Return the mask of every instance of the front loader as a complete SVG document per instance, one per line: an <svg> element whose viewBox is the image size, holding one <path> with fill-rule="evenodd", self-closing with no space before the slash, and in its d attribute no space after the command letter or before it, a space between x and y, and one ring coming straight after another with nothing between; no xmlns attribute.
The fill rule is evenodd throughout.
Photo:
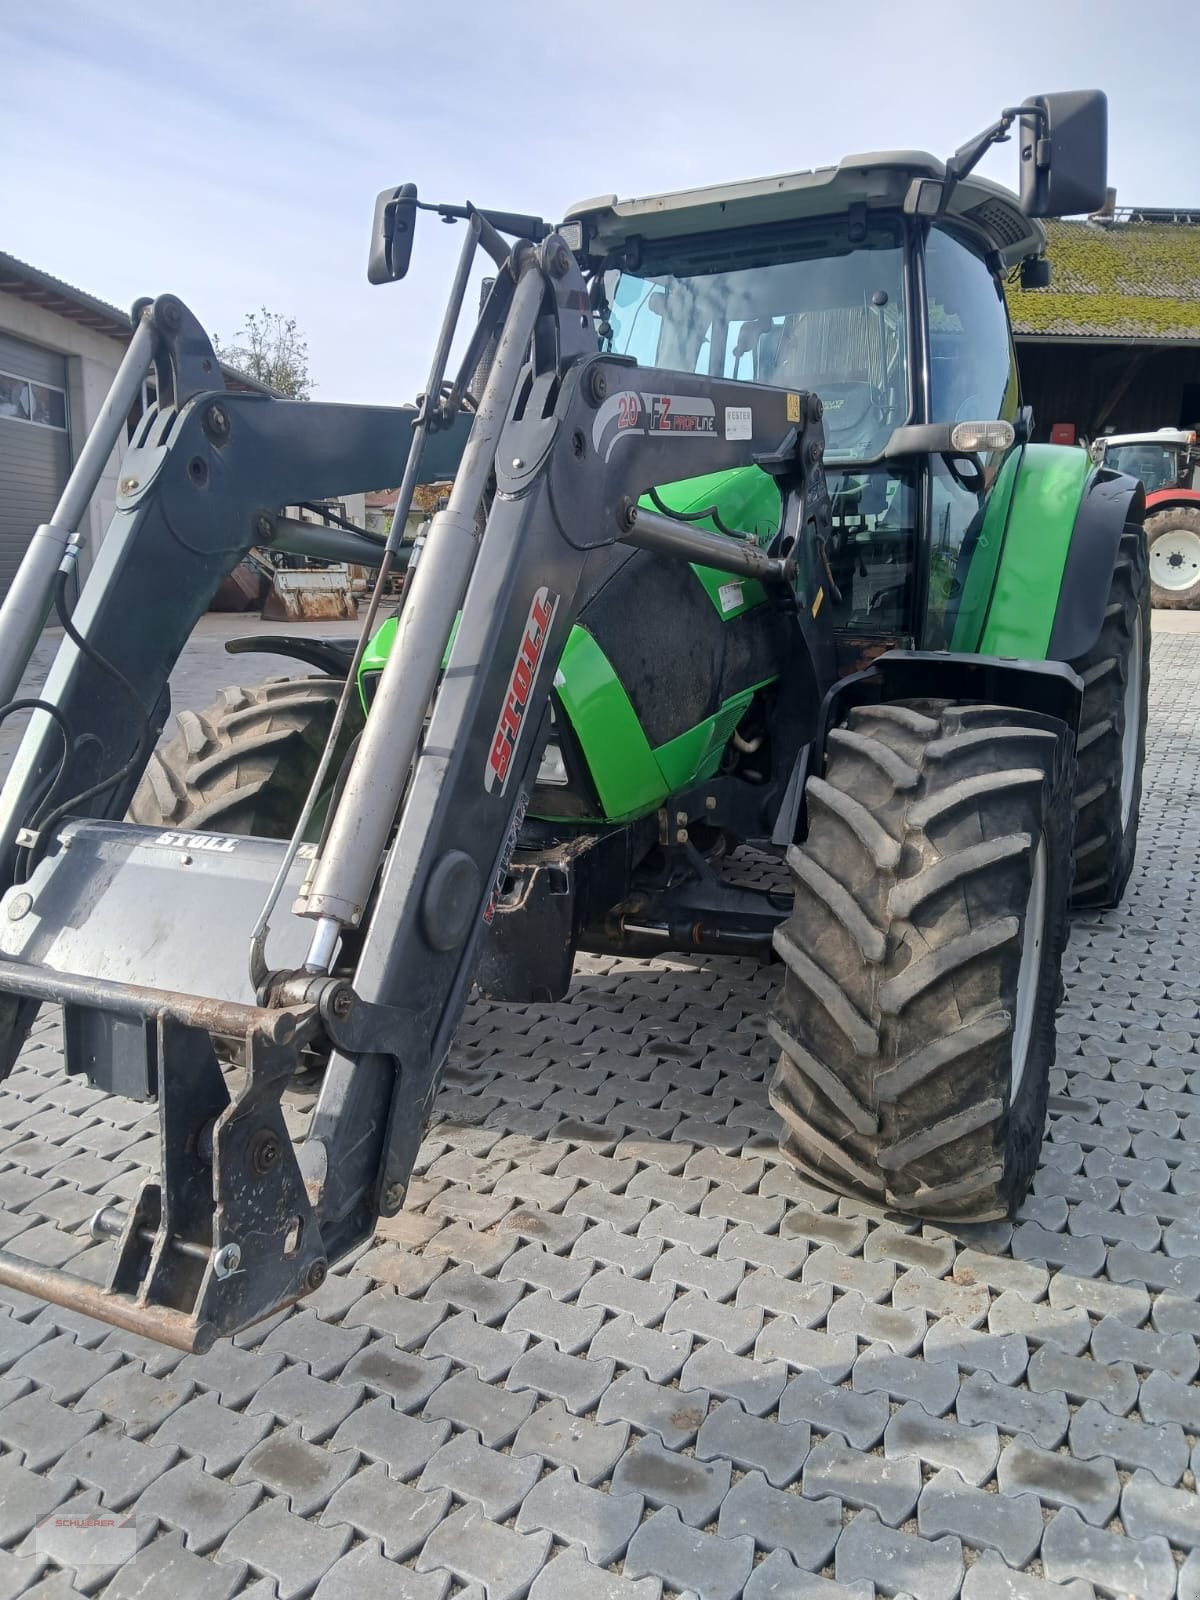
<svg viewBox="0 0 1200 1600"><path fill-rule="evenodd" d="M578 207L560 225L467 207L432 207L468 226L425 392L415 411L314 405L211 390L212 345L177 299L142 303L109 411L0 614L0 690L33 715L0 800L0 1025L9 1069L42 1002L63 1006L66 1065L101 1088L159 1102L162 1168L127 1211L101 1210L93 1228L118 1240L105 1287L0 1253L0 1281L192 1350L295 1301L402 1203L447 1050L472 984L500 1000L562 997L576 950L779 954L783 983L770 1028L782 1054L773 1092L789 1159L824 1184L949 1224L1002 1215L1021 1201L1040 1151L1069 903L1115 902L1133 859L1145 713L1145 556L1136 483L1026 442L999 279L1040 249L1035 221L1103 193L1103 96L1068 94L1016 107L945 164L908 152L722 189ZM362 563L380 574L355 647L289 636L270 644L317 671L226 696L163 743L169 673L218 584L253 544L300 549ZM159 398L124 455L117 512L73 613L66 602L80 512L150 363ZM280 509L401 477L389 538L291 523ZM404 277L420 202L409 184L379 197L369 276ZM1025 208L971 168L1019 120ZM12 699L51 605L66 635L37 701ZM478 249L497 270L455 376L447 361ZM280 1100L301 1063L323 1070L308 1137L293 1144ZM453 487L411 551L401 541L416 484L453 475ZM736 851L744 844L787 860L789 891L745 881ZM391 571L409 563L397 614L378 616Z"/></svg>

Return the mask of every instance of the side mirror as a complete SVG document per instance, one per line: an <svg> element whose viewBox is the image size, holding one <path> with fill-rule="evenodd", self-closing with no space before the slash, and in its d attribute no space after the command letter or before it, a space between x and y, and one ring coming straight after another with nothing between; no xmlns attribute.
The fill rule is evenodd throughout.
<svg viewBox="0 0 1200 1600"><path fill-rule="evenodd" d="M410 265L417 207L417 187L411 183L383 190L377 198L373 223L367 275L370 283L379 284L403 279Z"/></svg>
<svg viewBox="0 0 1200 1600"><path fill-rule="evenodd" d="M1073 91L1033 97L1024 103L1030 108L1019 118L1020 198L1022 208L1029 217L1060 217L1093 212L1105 204L1107 177L1107 97L1102 91Z"/></svg>

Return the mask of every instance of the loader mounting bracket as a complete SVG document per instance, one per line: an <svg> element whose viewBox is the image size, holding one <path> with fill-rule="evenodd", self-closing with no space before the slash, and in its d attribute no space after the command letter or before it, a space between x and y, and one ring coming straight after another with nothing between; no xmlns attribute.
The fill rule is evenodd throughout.
<svg viewBox="0 0 1200 1600"><path fill-rule="evenodd" d="M146 1182L125 1225L107 1291L175 1311L196 1327L196 1348L255 1321L320 1286L329 1267L279 1101L297 1062L296 1041L278 1045L256 1029L246 1036L242 1091L232 1098L207 1031L159 1019L159 1057L170 1051L171 1069L160 1081L161 1180Z"/></svg>
<svg viewBox="0 0 1200 1600"><path fill-rule="evenodd" d="M189 998L158 991L126 991L120 1012L103 1012L115 1023L139 1015L147 1056L146 1074L167 1060L171 1070L157 1073L160 1141L159 1177L145 1181L128 1214L104 1207L92 1221L96 1238L119 1236L115 1259L105 1287L0 1251L0 1281L187 1351L203 1352L220 1336L235 1333L321 1286L328 1271L328 1256L280 1103L283 1091L297 1067L298 1051L320 1024L316 1009L292 1013L229 1005L208 1015ZM236 1042L240 1063L223 1069L213 1044L216 1037ZM67 1006L81 1000L85 982L58 977ZM108 986L92 983L93 999L104 1000Z"/></svg>

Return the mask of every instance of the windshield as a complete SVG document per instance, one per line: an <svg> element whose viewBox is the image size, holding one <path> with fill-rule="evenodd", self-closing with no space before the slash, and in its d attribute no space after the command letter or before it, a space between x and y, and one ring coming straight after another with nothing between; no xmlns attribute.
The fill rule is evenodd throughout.
<svg viewBox="0 0 1200 1600"><path fill-rule="evenodd" d="M610 268L604 276L612 350L642 364L817 392L823 401L828 460L865 461L880 455L893 429L909 420L910 398L903 236L900 222L886 218L857 223L851 244L851 224L845 217L783 229L765 229L646 244L638 273Z"/></svg>
<svg viewBox="0 0 1200 1600"><path fill-rule="evenodd" d="M1145 443L1106 446L1103 465L1141 480L1147 492L1175 486L1179 480L1180 469L1176 452L1173 448Z"/></svg>

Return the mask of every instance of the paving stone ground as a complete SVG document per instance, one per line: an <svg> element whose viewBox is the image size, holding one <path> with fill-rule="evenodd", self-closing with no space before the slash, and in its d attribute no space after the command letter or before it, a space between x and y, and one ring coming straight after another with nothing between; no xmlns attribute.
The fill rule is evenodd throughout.
<svg viewBox="0 0 1200 1600"><path fill-rule="evenodd" d="M1070 944L1048 1139L1033 1192L1017 1221L949 1233L831 1197L780 1165L767 1098L770 969L739 960L581 961L570 998L558 1006L468 1008L405 1211L304 1306L196 1359L0 1290L0 1596L84 1594L147 1600L344 1600L655 1600L659 1597L972 1600L1200 1600L1200 1009L1200 932L1194 914L1200 760L1200 640L1157 631L1140 859L1123 908L1077 922ZM88 1241L87 1219L104 1200L127 1201L154 1155L155 1115L63 1075L56 1017L45 1015L0 1097L0 1244L97 1277L109 1251ZM177 698L198 705L235 676L212 627L176 673ZM73 1519L123 1522L104 1551ZM55 1514L67 1525L37 1540L31 1531ZM312 1101L297 1093L290 1112L298 1129Z"/></svg>

